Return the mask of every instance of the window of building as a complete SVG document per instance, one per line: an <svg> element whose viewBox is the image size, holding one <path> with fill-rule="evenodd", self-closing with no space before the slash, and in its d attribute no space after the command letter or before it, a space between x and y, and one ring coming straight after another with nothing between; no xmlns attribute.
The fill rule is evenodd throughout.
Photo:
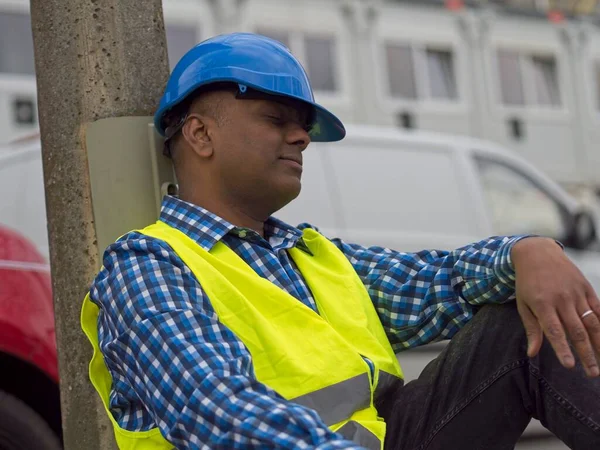
<svg viewBox="0 0 600 450"><path fill-rule="evenodd" d="M417 89L415 79L415 67L412 48L408 45L391 43L387 43L385 47L386 51L387 67L390 94L394 97L409 99L417 99Z"/></svg>
<svg viewBox="0 0 600 450"><path fill-rule="evenodd" d="M35 71L34 50L30 18L29 14L8 12L0 12L0 25L4 38L0 40L0 73L34 75Z"/></svg>
<svg viewBox="0 0 600 450"><path fill-rule="evenodd" d="M509 106L524 106L557 107L561 106L561 99L557 65L555 57L551 55L528 54L509 50L497 50L498 71L502 103Z"/></svg>
<svg viewBox="0 0 600 450"><path fill-rule="evenodd" d="M426 54L428 75L431 97L438 99L455 100L457 96L456 82L454 69L453 54L450 50L427 49Z"/></svg>
<svg viewBox="0 0 600 450"><path fill-rule="evenodd" d="M336 57L337 53L336 46L336 41L334 37L325 35L313 34L305 32L289 32L281 30L261 27L257 29L257 33L267 36L280 42L290 49L295 56L301 61L309 77L312 86L315 91L326 92L335 92L339 89L337 77Z"/></svg>
<svg viewBox="0 0 600 450"><path fill-rule="evenodd" d="M391 42L385 42L385 49L389 92L392 97L411 100L422 98L427 98L435 100L454 101L458 99L458 92L453 51L449 49L425 48L405 43Z"/></svg>
<svg viewBox="0 0 600 450"><path fill-rule="evenodd" d="M165 27L167 46L170 68L173 69L177 63L184 55L189 50L198 43L198 38L197 27L189 25L173 24L166 21Z"/></svg>
<svg viewBox="0 0 600 450"><path fill-rule="evenodd" d="M538 105L553 106L560 106L560 97L558 80L556 62L554 57L538 56L532 56L531 60L534 79L534 83L536 87L536 102Z"/></svg>
<svg viewBox="0 0 600 450"><path fill-rule="evenodd" d="M512 51L498 50L498 69L502 98L502 102L506 105L525 105L525 100L522 76L520 67L519 54Z"/></svg>
<svg viewBox="0 0 600 450"><path fill-rule="evenodd" d="M307 69L313 88L318 91L326 91L331 92L336 91L335 66L335 43L333 38L329 37L321 37L304 35L304 43L305 57Z"/></svg>

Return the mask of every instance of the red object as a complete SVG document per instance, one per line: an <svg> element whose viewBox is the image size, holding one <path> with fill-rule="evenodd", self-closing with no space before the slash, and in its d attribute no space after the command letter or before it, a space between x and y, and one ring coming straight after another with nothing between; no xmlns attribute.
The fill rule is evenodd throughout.
<svg viewBox="0 0 600 450"><path fill-rule="evenodd" d="M561 11L557 10L549 10L548 13L548 20L551 22L555 23L559 23L564 22L565 18L564 14Z"/></svg>
<svg viewBox="0 0 600 450"><path fill-rule="evenodd" d="M464 8L464 1L460 0L445 0L445 4L446 8L452 11L456 11Z"/></svg>
<svg viewBox="0 0 600 450"><path fill-rule="evenodd" d="M9 354L34 365L45 373L58 384L58 369L52 294L49 265L31 242L15 231L0 226L0 351Z"/></svg>

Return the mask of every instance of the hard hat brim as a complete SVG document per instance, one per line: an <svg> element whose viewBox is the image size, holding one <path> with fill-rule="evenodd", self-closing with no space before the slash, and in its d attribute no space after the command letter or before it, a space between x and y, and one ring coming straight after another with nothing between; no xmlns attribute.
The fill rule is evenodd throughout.
<svg viewBox="0 0 600 450"><path fill-rule="evenodd" d="M342 140L346 134L345 128L341 120L328 110L315 102L303 98L295 95L283 95L279 92L269 90L251 83L245 83L246 86L260 92L277 97L284 97L296 100L306 104L313 108L315 113L314 123L309 133L312 142L333 142ZM160 120L163 116L166 108L159 108L155 115L155 126L158 132L165 137L165 130ZM194 90L210 84L225 82L230 82L235 84L239 84L241 80L234 78L221 78L219 79L213 79L208 83L199 86L195 86ZM181 96L182 100L190 95L192 92L184 92ZM176 106L176 103L170 106Z"/></svg>
<svg viewBox="0 0 600 450"><path fill-rule="evenodd" d="M320 105L315 103L311 103L315 111L315 120L312 128L309 134L313 142L333 142L342 140L346 134L345 128L340 120L332 113Z"/></svg>

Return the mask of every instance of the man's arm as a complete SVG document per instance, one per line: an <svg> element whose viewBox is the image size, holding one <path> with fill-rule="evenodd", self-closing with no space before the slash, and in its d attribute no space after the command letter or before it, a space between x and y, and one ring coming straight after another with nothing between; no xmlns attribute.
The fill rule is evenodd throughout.
<svg viewBox="0 0 600 450"><path fill-rule="evenodd" d="M368 290L393 348L396 352L444 339L449 339L471 319L479 306L485 303L502 303L515 299L515 274L510 257L512 248L523 236L511 237L494 237L451 251L428 250L415 253L403 253L379 247L364 247L335 239L331 240L348 258Z"/></svg>
<svg viewBox="0 0 600 450"><path fill-rule="evenodd" d="M522 236L491 238L461 248L451 252L427 251L416 253L401 253L378 247L367 248L332 240L347 256L369 291L392 346L396 351L451 337L472 318L477 306L487 303L500 303L515 299L529 342L528 355L533 358L539 351L544 337L549 341L563 366L569 368L575 367L575 359L570 342L590 377L600 377L600 300L591 285L564 252L561 245L549 238Z"/></svg>
<svg viewBox="0 0 600 450"><path fill-rule="evenodd" d="M91 292L92 300L100 306L99 327L100 347L114 381L111 396L111 407L118 422L126 429L139 430L158 426L166 438L178 448L297 448L303 444L307 447L322 449L359 449L356 445L331 432L314 411L289 402L255 379L250 355L243 343L219 321L207 297L195 277L176 254L163 242L132 233L108 249L104 257L104 267L95 282Z"/></svg>

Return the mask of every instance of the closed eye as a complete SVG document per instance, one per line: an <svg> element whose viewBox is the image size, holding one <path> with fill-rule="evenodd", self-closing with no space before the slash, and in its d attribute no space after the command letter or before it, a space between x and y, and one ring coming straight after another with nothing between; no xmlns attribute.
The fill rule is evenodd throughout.
<svg viewBox="0 0 600 450"><path fill-rule="evenodd" d="M272 122L276 125L281 126L285 125L287 123L291 121L283 118L283 117L272 115L267 115L266 117ZM302 128L308 133L312 129L313 125L312 123L307 123L309 124L302 124Z"/></svg>
<svg viewBox="0 0 600 450"><path fill-rule="evenodd" d="M284 121L281 117L272 115L268 115L267 118L271 120L274 123L279 124L283 124L284 122Z"/></svg>

